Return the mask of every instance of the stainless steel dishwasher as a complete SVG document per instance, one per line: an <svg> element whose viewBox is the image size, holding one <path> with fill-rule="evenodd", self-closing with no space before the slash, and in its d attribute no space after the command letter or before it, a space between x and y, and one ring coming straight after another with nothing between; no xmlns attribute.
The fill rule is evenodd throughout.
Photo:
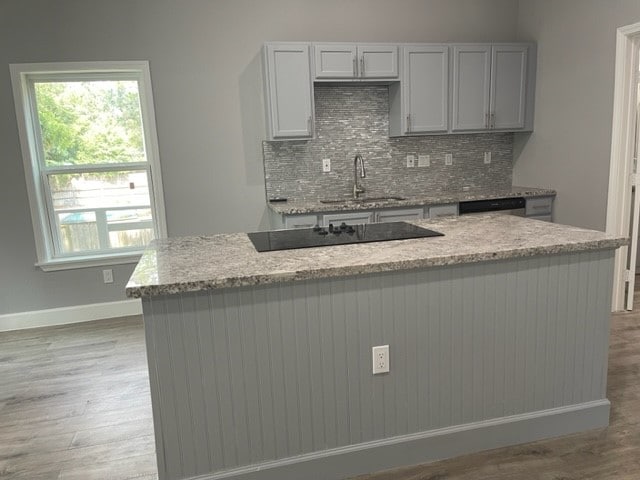
<svg viewBox="0 0 640 480"><path fill-rule="evenodd" d="M526 202L524 197L508 197L506 198L502 198L486 200L466 201L461 201L459 204L459 215L490 212L494 212L521 216L525 216L525 210Z"/></svg>

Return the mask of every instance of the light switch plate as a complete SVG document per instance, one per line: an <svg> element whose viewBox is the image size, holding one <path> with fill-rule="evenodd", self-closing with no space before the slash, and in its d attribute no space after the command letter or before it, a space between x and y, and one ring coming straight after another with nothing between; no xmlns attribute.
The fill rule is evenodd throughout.
<svg viewBox="0 0 640 480"><path fill-rule="evenodd" d="M484 164L490 164L491 162L491 153L489 150L488 152L484 152Z"/></svg>
<svg viewBox="0 0 640 480"><path fill-rule="evenodd" d="M445 154L445 165L451 166L453 163L453 159L452 154Z"/></svg>
<svg viewBox="0 0 640 480"><path fill-rule="evenodd" d="M407 166L408 168L412 168L415 167L415 156L413 155L408 155L406 156Z"/></svg>
<svg viewBox="0 0 640 480"><path fill-rule="evenodd" d="M430 165L430 155L419 155L418 158L418 167L429 167Z"/></svg>
<svg viewBox="0 0 640 480"><path fill-rule="evenodd" d="M322 160L322 171L325 173L331 172L331 160L327 158L326 158Z"/></svg>

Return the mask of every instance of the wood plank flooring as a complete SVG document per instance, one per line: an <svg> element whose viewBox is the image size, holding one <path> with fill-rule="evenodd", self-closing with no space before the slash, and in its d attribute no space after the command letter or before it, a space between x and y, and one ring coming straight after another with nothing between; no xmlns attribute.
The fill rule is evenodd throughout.
<svg viewBox="0 0 640 480"><path fill-rule="evenodd" d="M0 333L0 479L128 479L149 480L157 478L149 388L142 322L140 316L50 328Z"/></svg>
<svg viewBox="0 0 640 480"><path fill-rule="evenodd" d="M156 480L156 473L151 412L142 323L139 316L66 326L0 333L0 479ZM610 354L608 397L612 403L611 425L607 429L475 454L435 463L358 477L357 480L439 480L450 479L497 480L504 479L517 480L640 479L640 313L613 315Z"/></svg>

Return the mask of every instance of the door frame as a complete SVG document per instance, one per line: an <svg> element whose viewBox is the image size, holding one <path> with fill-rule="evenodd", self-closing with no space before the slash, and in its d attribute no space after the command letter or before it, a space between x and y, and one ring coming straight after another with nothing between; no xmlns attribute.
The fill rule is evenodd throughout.
<svg viewBox="0 0 640 480"><path fill-rule="evenodd" d="M615 79L609 185L606 224L606 233L623 236L629 235L632 185L631 183L632 163L628 161L633 154L635 131L635 108L632 108L632 98L636 96L635 85L638 68L637 62L640 39L640 23L617 28L616 43ZM623 246L617 250L615 256L614 279L612 298L612 311L619 311L625 309L626 265L629 246Z"/></svg>

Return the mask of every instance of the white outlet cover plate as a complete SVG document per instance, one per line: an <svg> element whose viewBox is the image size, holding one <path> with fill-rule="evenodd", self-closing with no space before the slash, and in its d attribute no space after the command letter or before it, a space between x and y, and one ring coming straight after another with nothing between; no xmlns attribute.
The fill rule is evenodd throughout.
<svg viewBox="0 0 640 480"><path fill-rule="evenodd" d="M415 156L413 155L407 155L406 157L407 163L407 167L410 168L415 167Z"/></svg>
<svg viewBox="0 0 640 480"><path fill-rule="evenodd" d="M389 345L381 345L379 346L374 346L372 350L373 374L389 373Z"/></svg>
<svg viewBox="0 0 640 480"><path fill-rule="evenodd" d="M331 171L331 160L327 158L322 160L322 169L324 173L327 173Z"/></svg>
<svg viewBox="0 0 640 480"><path fill-rule="evenodd" d="M418 158L418 167L429 167L430 165L430 155L419 155Z"/></svg>
<svg viewBox="0 0 640 480"><path fill-rule="evenodd" d="M491 152L484 152L484 164L490 164L491 162Z"/></svg>
<svg viewBox="0 0 640 480"><path fill-rule="evenodd" d="M452 165L453 163L453 159L452 154L445 154L445 165Z"/></svg>

